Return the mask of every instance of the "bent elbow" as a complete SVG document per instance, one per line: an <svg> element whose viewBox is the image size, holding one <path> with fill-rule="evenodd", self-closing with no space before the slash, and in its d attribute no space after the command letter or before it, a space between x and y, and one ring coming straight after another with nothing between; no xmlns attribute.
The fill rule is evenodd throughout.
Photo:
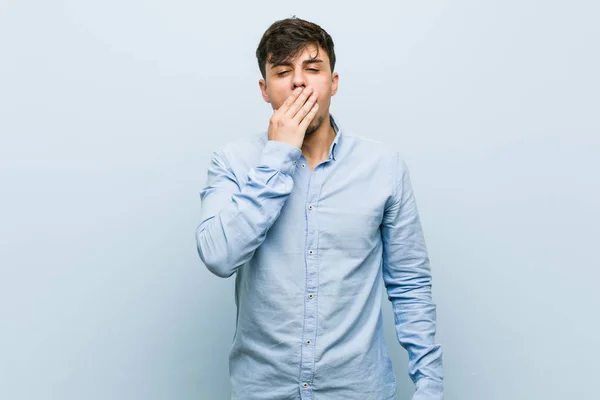
<svg viewBox="0 0 600 400"><path fill-rule="evenodd" d="M235 269L231 263L226 251L217 251L214 247L207 244L206 237L206 231L197 230L196 235L197 249L200 258L208 270L215 275L222 278L227 278L231 276L235 273Z"/></svg>
<svg viewBox="0 0 600 400"><path fill-rule="evenodd" d="M218 262L212 262L212 260L208 261L203 258L203 262L208 270L215 275L221 278L228 278L232 276L235 272L235 270L222 263Z"/></svg>

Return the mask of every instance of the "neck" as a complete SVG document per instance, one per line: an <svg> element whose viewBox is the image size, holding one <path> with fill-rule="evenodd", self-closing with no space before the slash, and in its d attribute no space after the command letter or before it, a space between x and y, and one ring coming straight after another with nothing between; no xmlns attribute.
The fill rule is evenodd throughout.
<svg viewBox="0 0 600 400"><path fill-rule="evenodd" d="M330 148L335 138L336 134L334 129L331 125L330 117L328 112L327 116L319 128L311 134L304 137L304 141L302 145L302 154L308 159L306 160L321 161L328 157Z"/></svg>

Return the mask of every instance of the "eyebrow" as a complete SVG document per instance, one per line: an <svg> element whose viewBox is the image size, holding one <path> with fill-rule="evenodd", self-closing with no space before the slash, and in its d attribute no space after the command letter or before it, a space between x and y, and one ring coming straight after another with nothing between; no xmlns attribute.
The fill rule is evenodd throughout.
<svg viewBox="0 0 600 400"><path fill-rule="evenodd" d="M303 61L302 64L305 65L317 63L323 63L324 61L320 59L309 59ZM280 62L272 65L270 68L271 69L281 66L293 66L293 63L289 62Z"/></svg>

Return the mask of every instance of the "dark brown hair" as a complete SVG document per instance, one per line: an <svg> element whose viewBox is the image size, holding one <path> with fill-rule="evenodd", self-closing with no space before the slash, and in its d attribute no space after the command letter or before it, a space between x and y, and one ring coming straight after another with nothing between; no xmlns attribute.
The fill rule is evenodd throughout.
<svg viewBox="0 0 600 400"><path fill-rule="evenodd" d="M262 76L266 79L266 62L277 63L290 61L311 45L317 45L317 57L320 46L327 52L330 62L330 68L333 73L336 60L333 41L330 35L318 25L294 16L293 17L277 21L274 23L265 31L256 51L256 56Z"/></svg>

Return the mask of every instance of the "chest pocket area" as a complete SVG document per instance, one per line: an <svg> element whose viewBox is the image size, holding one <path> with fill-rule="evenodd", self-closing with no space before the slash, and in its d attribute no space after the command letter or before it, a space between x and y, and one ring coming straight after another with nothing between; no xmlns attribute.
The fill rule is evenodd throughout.
<svg viewBox="0 0 600 400"><path fill-rule="evenodd" d="M372 249L380 240L380 232L379 228L382 220L382 215L378 210L365 207L358 207L354 208L346 206L340 207L321 206L318 211L319 241L319 246L322 250L339 251L347 253L358 252L363 253L367 250Z"/></svg>

